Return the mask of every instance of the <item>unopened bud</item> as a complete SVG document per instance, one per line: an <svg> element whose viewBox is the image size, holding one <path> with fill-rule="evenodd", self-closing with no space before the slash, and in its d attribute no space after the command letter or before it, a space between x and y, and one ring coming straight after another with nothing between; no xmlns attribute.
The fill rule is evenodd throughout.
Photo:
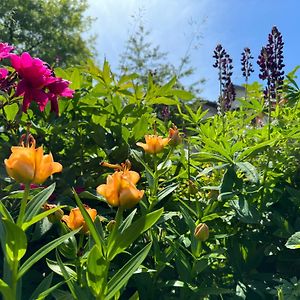
<svg viewBox="0 0 300 300"><path fill-rule="evenodd" d="M48 218L49 222L54 223L52 224L60 222L64 214L63 210L62 209L58 209L53 213L49 215L48 214ZM43 207L45 211L52 209L57 207L57 205L45 203Z"/></svg>
<svg viewBox="0 0 300 300"><path fill-rule="evenodd" d="M169 129L169 137L170 139L169 144L172 146L176 146L182 143L182 138L176 126L173 123L173 127Z"/></svg>
<svg viewBox="0 0 300 300"><path fill-rule="evenodd" d="M208 239L209 235L209 228L205 223L201 223L196 226L194 233L195 238L199 240L200 241L206 241Z"/></svg>
<svg viewBox="0 0 300 300"><path fill-rule="evenodd" d="M194 181L190 180L188 182L188 186L189 192L190 194L195 195L198 191L198 189Z"/></svg>
<svg viewBox="0 0 300 300"><path fill-rule="evenodd" d="M106 227L109 232L111 232L113 229L116 223L116 221L115 220L111 220L107 225Z"/></svg>

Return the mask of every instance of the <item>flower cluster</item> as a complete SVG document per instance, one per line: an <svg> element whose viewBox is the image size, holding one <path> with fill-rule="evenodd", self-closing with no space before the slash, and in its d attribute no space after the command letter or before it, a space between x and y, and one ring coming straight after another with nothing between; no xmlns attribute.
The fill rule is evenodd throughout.
<svg viewBox="0 0 300 300"><path fill-rule="evenodd" d="M16 96L24 96L23 105L23 111L26 112L31 102L33 101L37 102L41 111L43 111L49 100L51 101L51 111L58 113L58 96L62 96L72 98L74 91L68 88L70 82L54 76L52 70L41 60L37 58L32 58L29 53L25 52L19 56L15 54L11 54L10 57L12 66L16 71L21 79L18 84L16 90Z"/></svg>
<svg viewBox="0 0 300 300"><path fill-rule="evenodd" d="M282 39L282 34L278 30L275 25L268 37L268 42L266 46L262 48L257 62L260 68L259 78L263 80L267 80L267 86L264 92L266 98L276 99L278 95L278 91L280 91L282 87L284 78L284 74L283 67L284 69L283 58L283 49L284 43Z"/></svg>
<svg viewBox="0 0 300 300"><path fill-rule="evenodd" d="M219 70L220 93L219 104L219 111L222 115L226 111L230 109L232 103L235 99L235 91L234 86L231 80L233 66L232 64L232 60L229 55L226 51L222 46L223 45L218 44L215 48L213 58L215 58L215 63L212 65Z"/></svg>
<svg viewBox="0 0 300 300"><path fill-rule="evenodd" d="M0 43L0 59L1 61L4 57L5 58L9 57L10 53L14 48L15 47L8 45L10 44L4 43Z"/></svg>
<svg viewBox="0 0 300 300"><path fill-rule="evenodd" d="M72 209L71 210L69 214L70 215L63 215L61 219L61 220L65 222L68 227L72 230L74 230L81 227L82 225L82 233L88 233L88 228L83 216L79 208L77 207ZM97 210L95 209L93 209L86 205L84 205L84 207L87 212L90 216L93 221L94 221L97 215Z"/></svg>
<svg viewBox="0 0 300 300"><path fill-rule="evenodd" d="M245 77L247 83L250 76L252 72L254 72L253 66L251 62L251 61L253 58L252 54L251 56L251 52L250 48L246 47L245 46L243 53L242 51L242 56L241 60L242 68L241 68L243 76Z"/></svg>
<svg viewBox="0 0 300 300"><path fill-rule="evenodd" d="M15 70L16 76L8 77L9 73L7 69L1 68L0 71L0 90L6 91L10 88L15 86L14 81L18 77L20 81L17 82L15 96L23 96L23 101L22 110L26 112L32 101L37 102L40 110L43 111L47 103L50 101L51 105L51 110L57 114L58 114L58 97L63 97L72 98L74 91L69 88L70 82L61 78L55 76L52 70L45 62L40 59L31 57L29 53L25 52L20 55L9 53L14 48L5 43L0 43L0 60L3 58L9 58L12 66Z"/></svg>
<svg viewBox="0 0 300 300"><path fill-rule="evenodd" d="M127 161L120 165L114 165L103 162L101 166L104 166L115 169L115 172L107 177L106 184L102 184L97 187L97 193L103 196L111 206L116 206L126 208L131 208L139 202L142 198L144 194L144 190L139 190L135 187L141 176L135 171L130 171L131 165L129 161Z"/></svg>
<svg viewBox="0 0 300 300"><path fill-rule="evenodd" d="M9 158L4 161L7 172L9 176L15 180L20 183L27 184L41 184L50 176L55 173L62 171L62 165L59 163L54 161L51 153L47 155L43 155L43 147L36 148L36 143L34 138L30 134L27 140L26 145L24 145L24 140L27 135L23 135L21 139L21 146L15 146L11 147L12 153Z"/></svg>

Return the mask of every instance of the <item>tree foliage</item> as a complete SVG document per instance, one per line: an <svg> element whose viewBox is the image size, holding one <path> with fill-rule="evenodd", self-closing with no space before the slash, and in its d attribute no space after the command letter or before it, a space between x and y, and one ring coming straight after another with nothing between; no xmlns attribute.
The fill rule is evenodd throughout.
<svg viewBox="0 0 300 300"><path fill-rule="evenodd" d="M140 83L147 84L149 72L153 77L155 82L159 84L170 80L172 77L176 76L178 80L177 83L178 87L188 90L196 94L200 92L201 88L201 84L205 81L202 78L191 84L184 84L181 80L189 77L195 73L195 68L190 65L190 58L189 51L181 58L178 66L176 66L169 61L167 52L162 52L159 45L154 45L151 41L151 32L147 30L140 20L136 31L128 37L124 51L120 56L120 69L123 74L138 73L139 77Z"/></svg>
<svg viewBox="0 0 300 300"><path fill-rule="evenodd" d="M0 1L0 40L7 42L16 46L17 50L22 51L29 51L33 56L37 56L46 61L52 64L63 65L77 64L86 59L92 57L92 51L91 41L94 39L91 37L86 40L81 36L90 27L92 20L90 17L86 17L84 14L88 6L87 0L11 0L9 1Z"/></svg>

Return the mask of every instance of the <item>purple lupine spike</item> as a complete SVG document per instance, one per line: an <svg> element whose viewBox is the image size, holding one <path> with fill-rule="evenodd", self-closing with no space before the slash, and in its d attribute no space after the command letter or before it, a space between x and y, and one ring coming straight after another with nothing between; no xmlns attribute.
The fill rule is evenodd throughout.
<svg viewBox="0 0 300 300"><path fill-rule="evenodd" d="M275 25L268 36L268 44L262 48L257 62L260 68L259 78L263 80L267 80L267 85L264 91L266 98L277 99L278 93L282 88L284 77L284 71L283 69L285 65L283 63L283 49L284 43L282 37L282 35L279 31Z"/></svg>
<svg viewBox="0 0 300 300"><path fill-rule="evenodd" d="M252 54L251 56L251 52L250 48L246 47L245 46L243 53L242 51L242 56L241 60L242 68L241 68L243 76L246 78L246 82L248 82L248 80L252 72L254 72L253 66L251 62L251 61L253 58Z"/></svg>
<svg viewBox="0 0 300 300"><path fill-rule="evenodd" d="M232 62L233 62L231 58L222 45L218 44L215 48L213 58L215 58L215 63L212 65L219 70L220 93L219 102L219 110L222 115L225 111L229 110L235 98L235 94L234 87L231 81L232 72L233 68Z"/></svg>

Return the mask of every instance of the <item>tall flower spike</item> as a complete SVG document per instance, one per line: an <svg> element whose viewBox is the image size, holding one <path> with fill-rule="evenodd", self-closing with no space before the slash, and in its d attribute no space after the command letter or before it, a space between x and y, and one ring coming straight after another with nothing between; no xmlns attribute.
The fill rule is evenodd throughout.
<svg viewBox="0 0 300 300"><path fill-rule="evenodd" d="M243 76L245 77L247 83L250 76L252 72L254 72L253 66L251 62L251 61L253 58L252 54L251 56L251 52L250 48L246 47L245 46L243 53L242 51L242 56L241 60L242 68L241 68Z"/></svg>
<svg viewBox="0 0 300 300"><path fill-rule="evenodd" d="M232 59L222 46L222 45L218 44L215 48L213 58L215 58L215 62L212 66L218 69L218 74L220 86L220 92L218 106L219 112L222 116L225 111L230 109L232 103L235 99L235 94L234 87L231 80L231 77L233 73L232 70L233 70Z"/></svg>
<svg viewBox="0 0 300 300"><path fill-rule="evenodd" d="M278 94L282 88L284 77L284 71L283 69L285 65L283 63L283 49L284 43L282 39L282 34L278 30L275 25L268 37L268 42L266 46L262 48L257 62L260 68L260 72L259 77L263 80L267 80L267 85L264 91L265 98L275 99L278 101Z"/></svg>

